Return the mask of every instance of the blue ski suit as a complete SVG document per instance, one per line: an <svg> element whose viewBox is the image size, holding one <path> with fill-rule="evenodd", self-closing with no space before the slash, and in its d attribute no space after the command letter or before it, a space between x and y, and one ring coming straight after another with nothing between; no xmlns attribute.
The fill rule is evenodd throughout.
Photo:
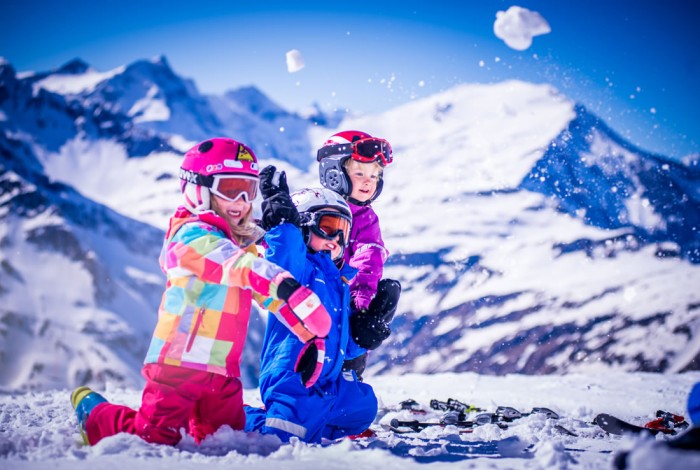
<svg viewBox="0 0 700 470"><path fill-rule="evenodd" d="M333 324L325 341L326 353L324 366L316 384L307 390L302 383L299 374L294 372L295 363L303 345L277 318L269 315L261 356L260 391L265 409L246 407L246 431L259 431L265 434L275 434L285 442L293 435L306 442L321 442L322 438L333 439L360 433L369 427L377 413L377 400L371 385L358 381L353 371L342 372L343 361L363 354L366 350L358 346L351 337L349 324L350 302L349 281L357 271L346 264L339 270L326 252L312 253L308 251L300 229L288 222L272 228L265 236L267 247L265 258L290 272L301 284L310 288L318 295L331 317Z"/></svg>
<svg viewBox="0 0 700 470"><path fill-rule="evenodd" d="M687 404L688 412L692 424L696 427L700 426L700 382L697 382L690 391Z"/></svg>

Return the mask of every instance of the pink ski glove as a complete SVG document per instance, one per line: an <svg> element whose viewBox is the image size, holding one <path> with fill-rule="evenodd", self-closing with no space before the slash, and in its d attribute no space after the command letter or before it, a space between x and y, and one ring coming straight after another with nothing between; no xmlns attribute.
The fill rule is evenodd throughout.
<svg viewBox="0 0 700 470"><path fill-rule="evenodd" d="M301 285L292 278L285 278L278 289L279 297L287 302L280 309L277 315L300 340L305 343L316 337L326 337L330 330L332 321L330 316L317 295L307 287Z"/></svg>

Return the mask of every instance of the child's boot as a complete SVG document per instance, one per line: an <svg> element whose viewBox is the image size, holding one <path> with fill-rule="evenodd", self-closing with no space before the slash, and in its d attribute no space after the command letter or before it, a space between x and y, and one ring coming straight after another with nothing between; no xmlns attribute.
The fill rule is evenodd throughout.
<svg viewBox="0 0 700 470"><path fill-rule="evenodd" d="M98 404L108 402L104 397L85 386L81 386L74 390L71 395L71 403L76 413L80 432L85 444L89 445L89 441L85 430L85 426L89 415Z"/></svg>

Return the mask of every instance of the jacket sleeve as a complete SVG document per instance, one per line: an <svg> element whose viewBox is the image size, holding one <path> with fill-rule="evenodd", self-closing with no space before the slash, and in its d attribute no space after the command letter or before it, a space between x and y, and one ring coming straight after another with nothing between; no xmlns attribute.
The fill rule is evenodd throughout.
<svg viewBox="0 0 700 470"><path fill-rule="evenodd" d="M353 253L349 261L350 266L356 268L358 272L351 286L351 295L357 308L366 309L372 299L376 294L379 280L383 277L383 267L388 255L382 238L377 215L372 211L366 219L360 219L361 223L352 229L357 231L354 238Z"/></svg>
<svg viewBox="0 0 700 470"><path fill-rule="evenodd" d="M285 270L299 282L303 280L306 263L306 247L303 241L300 229L289 223L285 223L272 228L265 234L265 259L284 270ZM270 303L268 300L266 308L274 313L278 312L281 305L281 301ZM265 302L265 298L255 293L254 298L259 305L264 306Z"/></svg>
<svg viewBox="0 0 700 470"><path fill-rule="evenodd" d="M269 310L279 318L304 342L316 336L325 336L331 321L317 296L307 289L302 294L314 308L306 308L301 304L301 309L298 313L294 305L289 305L278 297L278 288L283 280L292 276L288 271L269 261L239 247L219 231L206 224L198 223L189 223L182 226L164 249L161 262L168 278L190 276L195 276L206 282L252 290L255 299L263 308Z"/></svg>
<svg viewBox="0 0 700 470"><path fill-rule="evenodd" d="M290 272L296 279L301 281L307 267L307 262L306 258L307 248L300 229L290 223L286 223L274 227L267 232L265 236L265 240L267 247L265 254L265 258Z"/></svg>
<svg viewBox="0 0 700 470"><path fill-rule="evenodd" d="M166 248L163 261L164 269L168 277L193 275L207 282L249 289L259 294L277 299L277 287L282 280L291 275L278 266L268 261L242 249L220 232L205 224L197 223L189 223L184 225L174 236Z"/></svg>

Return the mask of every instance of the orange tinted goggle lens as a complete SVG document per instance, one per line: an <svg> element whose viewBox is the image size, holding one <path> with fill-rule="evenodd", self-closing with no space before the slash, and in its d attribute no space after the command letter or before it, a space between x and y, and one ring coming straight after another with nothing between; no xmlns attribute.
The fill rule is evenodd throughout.
<svg viewBox="0 0 700 470"><path fill-rule="evenodd" d="M254 178L249 178L238 176L216 176L213 187L211 188L214 193L223 197L229 200L234 201L242 197L248 202L251 202L255 197L257 193L258 180Z"/></svg>
<svg viewBox="0 0 700 470"><path fill-rule="evenodd" d="M317 225L320 231L324 233L327 237L333 238L342 232L345 242L349 241L348 240L350 229L350 222L344 217L336 215L324 214L319 218Z"/></svg>

